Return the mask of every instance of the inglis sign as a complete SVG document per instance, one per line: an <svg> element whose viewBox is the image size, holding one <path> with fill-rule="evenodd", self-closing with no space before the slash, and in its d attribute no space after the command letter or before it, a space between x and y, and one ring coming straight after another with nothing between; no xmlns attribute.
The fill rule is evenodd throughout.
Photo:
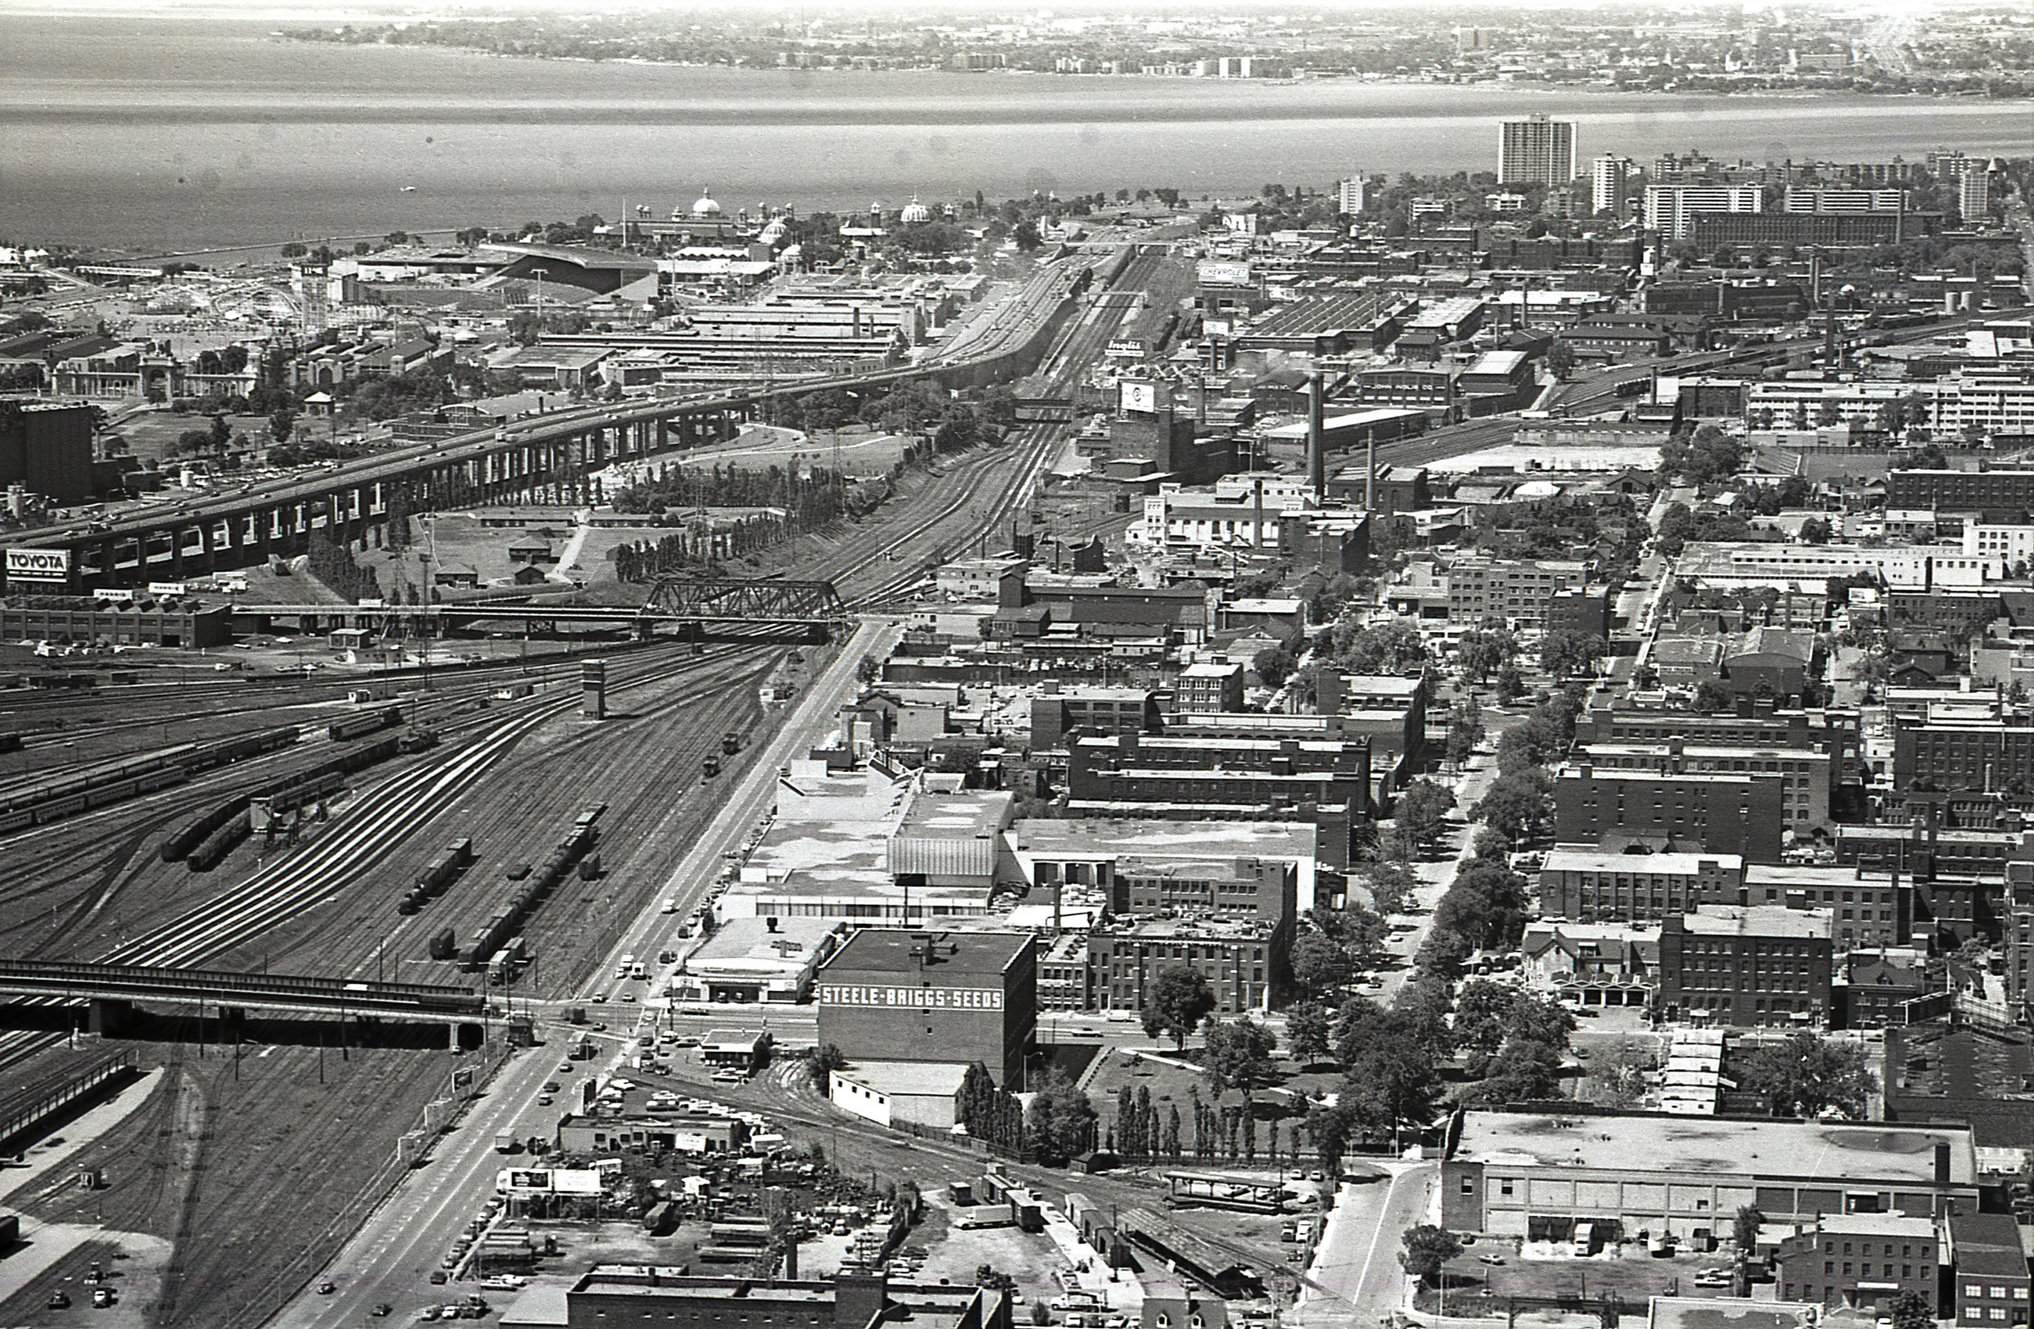
<svg viewBox="0 0 2034 1329"><path fill-rule="evenodd" d="M8 548L5 552L5 571L8 582L33 581L68 582L71 569L71 551L60 549Z"/></svg>

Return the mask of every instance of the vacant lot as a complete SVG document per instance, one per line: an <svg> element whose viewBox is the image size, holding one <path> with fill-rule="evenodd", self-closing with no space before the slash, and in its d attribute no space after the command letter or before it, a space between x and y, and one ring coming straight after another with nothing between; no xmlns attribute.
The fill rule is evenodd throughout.
<svg viewBox="0 0 2034 1329"><path fill-rule="evenodd" d="M1447 1266L1447 1301L1450 1314L1472 1315L1481 1301L1509 1296L1560 1297L1596 1297L1612 1295L1643 1304L1649 1296L1675 1293L1715 1295L1727 1290L1697 1290L1693 1280L1699 1270L1727 1264L1727 1258L1716 1253L1678 1254L1663 1258L1649 1257L1643 1243L1633 1242L1604 1250L1589 1258L1522 1258L1513 1242L1484 1237ZM1422 1310L1439 1310L1439 1289L1422 1289L1419 1305ZM1481 1257L1502 1258L1502 1265L1485 1265Z"/></svg>

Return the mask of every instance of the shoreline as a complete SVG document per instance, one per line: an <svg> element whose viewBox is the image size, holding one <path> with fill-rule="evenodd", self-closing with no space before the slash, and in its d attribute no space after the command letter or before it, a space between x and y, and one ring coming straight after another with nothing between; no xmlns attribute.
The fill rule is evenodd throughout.
<svg viewBox="0 0 2034 1329"><path fill-rule="evenodd" d="M2003 106L2034 103L2034 97L1993 97L1983 92L1876 89L1783 84L1673 88L1623 87L1593 82L1579 83L1497 79L1435 79L1342 72L1312 72L1303 77L1229 79L1180 75L1113 74L1017 69L956 70L932 64L864 69L834 66L756 66L630 56L610 59L538 52L508 52L448 43L344 42L273 30L258 38L272 44L303 48L398 49L408 52L589 68L612 67L657 70L709 70L758 76L781 75L794 79L828 76L863 77L937 75L959 80L988 79L1084 81L1121 87L1178 85L1250 89L1351 85L1367 87L1521 91L1541 93L1676 98L1727 98L1747 96L1809 100L1855 98L1864 101L1907 99L1951 102L1970 101ZM409 22L473 21L464 15L453 19L418 18Z"/></svg>

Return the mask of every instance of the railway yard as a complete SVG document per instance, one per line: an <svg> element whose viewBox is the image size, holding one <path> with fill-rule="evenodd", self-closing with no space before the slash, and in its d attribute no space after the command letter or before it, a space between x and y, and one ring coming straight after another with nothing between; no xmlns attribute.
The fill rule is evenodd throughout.
<svg viewBox="0 0 2034 1329"><path fill-rule="evenodd" d="M598 646L607 661L608 717L596 726L578 719L577 670L566 648L459 670L381 680L190 677L70 695L26 693L3 723L24 741L0 757L0 831L15 866L0 883L0 949L19 959L99 961L471 986L479 980L431 943L447 927L462 939L494 909L513 873L546 857L591 805L606 805L581 852L598 870L566 871L521 919L530 963L497 1001L538 1016L597 981L612 949L668 890L698 896L710 876L680 886L671 867L711 830L730 831L728 797L786 717L762 685L774 677L850 679L835 645L664 642ZM450 1058L391 1038L368 1047L319 1022L252 1021L224 1042L223 1012L153 1015L132 1047L158 1076L144 1106L8 1201L37 1222L89 1224L99 1235L7 1291L0 1322L21 1323L124 1240L137 1258L116 1263L122 1295L110 1323L224 1326L262 1323L308 1282L401 1176L397 1141L447 1100L484 1090L503 1045L498 1036L479 1057ZM855 607L877 610L910 594L940 557L997 528L1039 485L1065 430L1039 423L910 478L875 517L771 551L754 569L831 580ZM63 1030L0 1033L0 1068L16 1097L76 1074L103 1045ZM1069 383L1105 346L1128 302L1105 293L1057 339L1048 371ZM470 838L473 860L411 914L403 898L450 840ZM270 826L213 845L212 825L245 824L245 800L300 786L331 771L307 796L275 803ZM1119 280L1130 291L1157 259L1138 257ZM101 1190L69 1184L84 1167L104 1175ZM717 778L700 775L709 753L722 762Z"/></svg>
<svg viewBox="0 0 2034 1329"><path fill-rule="evenodd" d="M829 582L861 623L824 644L797 644L724 623L710 643L657 636L501 643L448 667L301 669L322 642L271 638L247 652L169 653L89 692L14 690L0 722L0 833L15 866L0 882L0 951L12 960L109 963L243 974L314 975L370 991L386 983L485 999L483 1028L285 1016L202 1001L103 1016L44 996L17 997L17 1028L0 1034L6 1114L127 1049L145 1074L137 1107L73 1147L50 1133L23 1157L63 1157L19 1184L0 1166L0 1195L34 1227L29 1257L0 1268L0 1325L29 1321L61 1300L115 1290L93 1323L230 1329L269 1323L324 1329L443 1310L478 1293L477 1226L493 1220L502 1142L546 1141L597 1069L558 1052L593 1033L589 1055L633 1063L634 1090L734 1111L827 1155L836 1173L786 1174L777 1185L818 1185L868 1211L879 1203L853 1177L914 1177L927 1188L979 1179L983 1156L963 1143L900 1136L827 1105L795 1061L743 1083L688 1052L653 1061L636 1050L652 1028L660 1051L714 1036L718 1010L677 1011L639 1033L633 957L657 954L715 894L773 806L780 770L834 740L864 655L884 656L942 566L1002 537L1020 512L1062 553L1097 536L1117 542L1132 518L1104 489L1047 483L1070 453L1072 425L1051 413L1011 425L999 440L904 472L876 512L731 560L726 575ZM1066 400L1118 336L1165 326L1145 292L1184 290L1178 259L1138 247L1068 311L1023 390ZM906 1264L965 1282L979 1265L1009 1265L1039 1303L1074 1284L1019 1237L957 1232L952 1204L939 1203L918 1238L937 1249ZM560 1240L565 1259L529 1261L542 1272L666 1251L628 1224L575 1222L527 1232L516 1256ZM1276 1220L1234 1213L1195 1230L1202 1253L1269 1270L1291 1292ZM1383 448L1393 463L1423 464L1500 442L1513 425L1499 420L1460 424ZM1084 1178L1087 1198L1124 1209L1153 1204L1152 1176ZM811 1005L780 1011L773 1035L792 1051L815 1044ZM589 588L546 587L544 604L612 603L629 589L598 578ZM605 660L605 718L582 715L581 661ZM1078 1073L1109 1032L1071 1020L1068 1064ZM671 1183L668 1161L631 1145L623 1165ZM1011 1162L1008 1180L1064 1187L1043 1168ZM1008 341L1011 327L984 318L968 337ZM851 1259L852 1236L812 1259ZM483 1288L499 1310L512 1283Z"/></svg>

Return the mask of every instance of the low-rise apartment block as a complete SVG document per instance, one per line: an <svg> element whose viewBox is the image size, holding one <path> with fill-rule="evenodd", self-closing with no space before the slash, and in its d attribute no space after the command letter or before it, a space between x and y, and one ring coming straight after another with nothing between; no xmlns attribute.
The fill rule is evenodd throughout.
<svg viewBox="0 0 2034 1329"><path fill-rule="evenodd" d="M1813 1226L1781 1241L1774 1265L1782 1299L1805 1302L1831 1309L1886 1314L1895 1298L1907 1292L1924 1298L1932 1308L1937 1302L1940 1256L1935 1222L1932 1218L1888 1213L1821 1214Z"/></svg>
<svg viewBox="0 0 2034 1329"><path fill-rule="evenodd" d="M1705 904L1734 902L1743 883L1746 865L1740 855L1679 852L1633 854L1562 844L1547 853L1539 876L1540 910L1544 917L1582 922L1659 920L1671 915L1687 913Z"/></svg>
<svg viewBox="0 0 2034 1329"><path fill-rule="evenodd" d="M1600 770L1585 762L1563 768L1555 780L1555 838L1558 843L1592 845L1618 851L1628 848L1737 855L1749 862L1779 863L1786 821L1783 783L1777 775L1731 775Z"/></svg>
<svg viewBox="0 0 2034 1329"><path fill-rule="evenodd" d="M1215 997L1217 1014L1225 1016L1270 1010L1282 997L1287 981L1292 922L1159 918L1121 918L1096 927L1089 935L1091 987L1097 1010L1141 1013L1152 985L1163 970L1184 965L1203 975Z"/></svg>
<svg viewBox="0 0 2034 1329"><path fill-rule="evenodd" d="M1661 924L1659 1013L1663 1018L1739 1027L1824 1025L1829 1019L1833 977L1832 921L1828 913L1771 906L1706 906L1694 912L1665 919Z"/></svg>

